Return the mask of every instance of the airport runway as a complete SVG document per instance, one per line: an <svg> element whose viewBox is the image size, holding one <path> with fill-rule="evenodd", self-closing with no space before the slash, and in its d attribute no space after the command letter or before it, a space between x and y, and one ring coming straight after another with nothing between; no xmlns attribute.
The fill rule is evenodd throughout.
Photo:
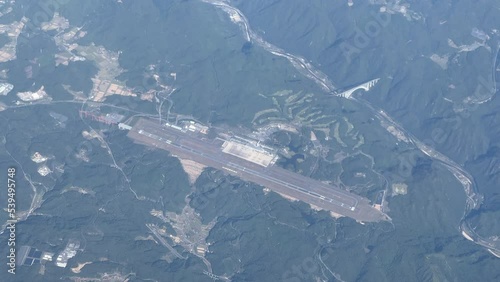
<svg viewBox="0 0 500 282"><path fill-rule="evenodd" d="M137 121L127 135L137 143L166 150L179 157L192 160L202 164L222 170L230 174L266 187L273 191L338 214L350 217L356 220L364 222L376 222L388 219L385 214L372 207L368 199L338 188L276 166L264 167L237 157L222 152L221 146L223 141L219 139L209 139L203 134L195 132L186 132L167 126L163 126L154 121L142 118Z"/></svg>

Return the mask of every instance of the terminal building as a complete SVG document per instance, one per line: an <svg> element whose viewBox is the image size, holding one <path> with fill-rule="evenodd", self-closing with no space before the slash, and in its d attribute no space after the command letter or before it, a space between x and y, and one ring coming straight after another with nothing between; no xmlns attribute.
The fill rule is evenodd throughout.
<svg viewBox="0 0 500 282"><path fill-rule="evenodd" d="M375 222L389 219L383 212L373 207L368 199L349 192L336 185L329 185L317 180L298 174L275 165L278 157L276 149L265 145L256 140L246 137L238 136L229 131L216 131L217 135L202 132L201 125L197 126L196 123L168 124L161 124L155 120L139 118L129 130L127 135L137 143L169 151L172 156L190 160L204 165L225 171L244 180L253 182L282 195L303 201L315 207L353 218L362 222ZM131 127L121 126L123 129Z"/></svg>
<svg viewBox="0 0 500 282"><path fill-rule="evenodd" d="M267 167L274 164L278 158L277 154L268 151L262 148L251 146L238 142L233 139L225 141L222 146L222 152L235 156L248 161L262 166Z"/></svg>

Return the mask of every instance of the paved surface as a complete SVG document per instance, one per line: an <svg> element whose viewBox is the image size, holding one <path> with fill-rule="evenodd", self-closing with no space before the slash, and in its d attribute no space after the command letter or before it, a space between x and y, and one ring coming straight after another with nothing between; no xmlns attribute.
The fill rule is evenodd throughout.
<svg viewBox="0 0 500 282"><path fill-rule="evenodd" d="M256 164L222 152L223 141L219 139L209 139L202 133L185 132L171 127L161 125L156 122L140 118L127 135L137 143L155 147L169 151L173 155L186 159L189 159L208 166L223 170L244 180L253 182L282 194L316 206L320 208L364 222L375 222L387 219L386 215L371 206L368 199L351 193L334 186L328 185L321 182L276 166L263 167Z"/></svg>

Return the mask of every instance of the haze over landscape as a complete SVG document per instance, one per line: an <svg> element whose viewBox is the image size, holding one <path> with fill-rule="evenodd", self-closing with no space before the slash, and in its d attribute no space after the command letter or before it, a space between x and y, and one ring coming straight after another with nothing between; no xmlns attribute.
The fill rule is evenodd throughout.
<svg viewBox="0 0 500 282"><path fill-rule="evenodd" d="M500 104L497 82L500 78L500 5L496 0L454 1L191 0L98 1L46 0L40 2L0 0L0 111L2 184L1 281L469 281L500 281Z"/></svg>

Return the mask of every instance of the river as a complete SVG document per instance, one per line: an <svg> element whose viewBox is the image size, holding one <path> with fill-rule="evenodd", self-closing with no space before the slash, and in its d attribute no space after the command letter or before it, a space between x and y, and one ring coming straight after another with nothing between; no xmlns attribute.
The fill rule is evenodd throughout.
<svg viewBox="0 0 500 282"><path fill-rule="evenodd" d="M443 154L431 147L425 144L405 129L396 121L387 115L383 110L379 109L364 99L358 99L351 96L349 99L358 102L371 110L373 114L381 123L385 123L393 126L398 132L407 138L407 142L414 145L418 149L432 159L443 165L447 170L451 172L462 185L467 198L464 212L459 227L462 234L465 238L475 243L488 249L489 252L500 258L500 241L482 237L471 227L468 217L472 212L480 207L483 200L483 195L479 194L473 176L458 164ZM316 68L304 58L300 56L288 53L284 50L266 41L252 30L248 21L244 14L238 9L232 6L227 2L216 0L200 0L206 3L212 4L226 12L234 23L241 26L245 34L246 40L256 44L274 55L285 58L302 74L316 83L327 92L336 95L336 88L328 76Z"/></svg>

